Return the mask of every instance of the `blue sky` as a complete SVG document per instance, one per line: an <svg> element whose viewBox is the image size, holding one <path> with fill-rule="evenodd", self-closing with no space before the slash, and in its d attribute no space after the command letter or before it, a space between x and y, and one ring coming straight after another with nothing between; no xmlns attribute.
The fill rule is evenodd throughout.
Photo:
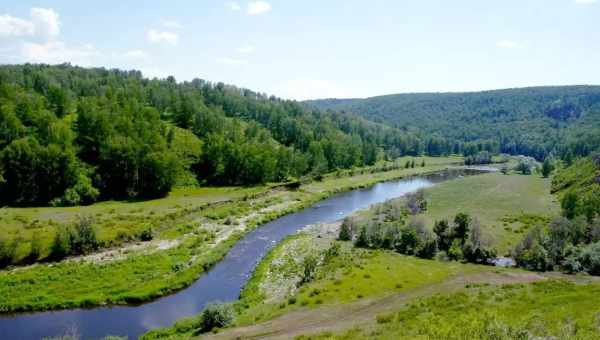
<svg viewBox="0 0 600 340"><path fill-rule="evenodd" d="M401 92L464 91L539 85L600 84L600 0L550 0L442 1L314 0L292 1L275 0L255 1L180 0L142 1L60 1L3 0L0 4L0 63L44 62L51 63L69 62L85 66L100 66L142 70L148 77L174 75L178 80L203 79L224 82L287 98L362 97Z"/></svg>

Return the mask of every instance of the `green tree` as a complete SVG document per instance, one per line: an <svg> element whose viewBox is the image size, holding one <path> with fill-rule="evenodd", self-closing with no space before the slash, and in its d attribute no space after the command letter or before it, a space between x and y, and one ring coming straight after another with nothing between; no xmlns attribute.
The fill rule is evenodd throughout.
<svg viewBox="0 0 600 340"><path fill-rule="evenodd" d="M469 232L469 228L472 220L468 214L464 213L458 213L455 217L454 222L453 237L459 240L463 245L465 241Z"/></svg>
<svg viewBox="0 0 600 340"><path fill-rule="evenodd" d="M549 176L554 169L554 168L550 159L548 158L546 158L543 163L542 166L542 176L545 178L549 177Z"/></svg>
<svg viewBox="0 0 600 340"><path fill-rule="evenodd" d="M573 219L576 215L578 206L578 197L576 193L572 191L568 191L563 197L561 201L562 215L569 219Z"/></svg>
<svg viewBox="0 0 600 340"><path fill-rule="evenodd" d="M339 234L338 239L342 241L348 241L352 240L353 220L349 217L345 217L341 225Z"/></svg>

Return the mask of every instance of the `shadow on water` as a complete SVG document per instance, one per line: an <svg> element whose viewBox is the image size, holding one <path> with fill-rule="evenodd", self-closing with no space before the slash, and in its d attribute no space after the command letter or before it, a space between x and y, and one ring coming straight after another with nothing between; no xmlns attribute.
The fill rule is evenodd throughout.
<svg viewBox="0 0 600 340"><path fill-rule="evenodd" d="M39 339L43 337L61 335L70 330L75 331L84 339L95 339L110 335L127 336L131 339L136 338L150 329L169 326L177 319L198 314L207 303L214 301L231 301L237 299L241 290L249 278L254 268L268 250L285 237L310 224L336 221L360 209L442 182L460 177L481 174L488 169L449 169L438 173L379 183L371 187L338 194L296 213L289 214L265 224L250 232L237 243L222 260L187 288L176 293L139 306L121 306L41 312L0 317L0 339Z"/></svg>

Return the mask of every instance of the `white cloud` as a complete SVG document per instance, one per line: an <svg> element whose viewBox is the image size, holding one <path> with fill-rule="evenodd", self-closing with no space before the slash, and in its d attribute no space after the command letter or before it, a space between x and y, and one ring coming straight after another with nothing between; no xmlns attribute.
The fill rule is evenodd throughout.
<svg viewBox="0 0 600 340"><path fill-rule="evenodd" d="M124 53L123 56L127 58L138 59L144 59L148 57L148 54L145 52L141 50L131 50Z"/></svg>
<svg viewBox="0 0 600 340"><path fill-rule="evenodd" d="M29 20L15 17L6 14L0 16L0 37L25 37L25 36L47 40L56 38L60 33L60 26L59 15L53 9L39 8L31 8Z"/></svg>
<svg viewBox="0 0 600 340"><path fill-rule="evenodd" d="M595 3L598 1L596 0L574 0L575 3L580 4L590 4Z"/></svg>
<svg viewBox="0 0 600 340"><path fill-rule="evenodd" d="M324 98L343 98L348 97L348 92L336 83L316 77L304 77L302 78L292 79L277 87L277 95L283 98L300 100Z"/></svg>
<svg viewBox="0 0 600 340"><path fill-rule="evenodd" d="M33 24L35 28L35 34L41 37L45 37L51 39L57 37L60 33L60 28L59 15L53 9L37 8L31 8L30 14Z"/></svg>
<svg viewBox="0 0 600 340"><path fill-rule="evenodd" d="M236 51L239 53L245 54L249 54L255 51L254 46L247 44L246 44L237 48Z"/></svg>
<svg viewBox="0 0 600 340"><path fill-rule="evenodd" d="M146 37L149 42L154 43L167 43L173 45L177 45L179 40L179 36L175 33L166 31L159 31L152 29L151 29L147 31Z"/></svg>
<svg viewBox="0 0 600 340"><path fill-rule="evenodd" d="M231 58L225 57L227 58L221 58L217 60L219 63L230 66L243 66L248 65L248 62L247 61L242 59Z"/></svg>
<svg viewBox="0 0 600 340"><path fill-rule="evenodd" d="M35 28L32 22L22 19L10 16L11 15L0 15L0 37L21 36L29 35L33 35L35 31Z"/></svg>
<svg viewBox="0 0 600 340"><path fill-rule="evenodd" d="M241 10L241 5L240 7L239 3L234 1L227 4L227 6L230 10L234 11L238 11Z"/></svg>
<svg viewBox="0 0 600 340"><path fill-rule="evenodd" d="M163 27L175 29L182 29L183 27L183 25L179 22L175 20L162 20L161 23Z"/></svg>
<svg viewBox="0 0 600 340"><path fill-rule="evenodd" d="M55 64L67 62L88 67L101 55L92 44L77 45L67 44L59 39L61 31L59 15L53 8L30 8L30 18L17 18L8 14L0 15L0 38L13 38L4 43L2 59L18 63L27 62Z"/></svg>
<svg viewBox="0 0 600 340"><path fill-rule="evenodd" d="M498 48L509 49L513 49L525 47L520 43L512 40L501 40L497 42L496 45Z"/></svg>
<svg viewBox="0 0 600 340"><path fill-rule="evenodd" d="M249 3L247 9L247 13L250 15L256 15L261 14L267 12L271 10L271 6L270 3L263 1L254 1Z"/></svg>

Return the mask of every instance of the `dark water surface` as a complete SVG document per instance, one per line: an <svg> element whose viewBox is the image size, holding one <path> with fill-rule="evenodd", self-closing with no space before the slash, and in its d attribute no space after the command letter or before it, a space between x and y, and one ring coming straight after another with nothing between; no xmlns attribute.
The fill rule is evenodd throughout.
<svg viewBox="0 0 600 340"><path fill-rule="evenodd" d="M433 174L380 183L368 188L338 194L301 211L287 215L265 224L250 232L232 248L222 261L218 263L189 287L176 293L139 306L119 306L32 313L12 316L0 316L0 339L39 339L43 337L62 335L68 333L77 333L84 339L97 339L109 335L127 336L131 339L135 339L145 332L153 328L169 326L177 319L198 314L207 303L214 301L231 301L236 299L257 264L269 249L283 238L310 224L335 221L363 208L445 181L464 176L479 174L486 171L475 169L452 169Z"/></svg>

